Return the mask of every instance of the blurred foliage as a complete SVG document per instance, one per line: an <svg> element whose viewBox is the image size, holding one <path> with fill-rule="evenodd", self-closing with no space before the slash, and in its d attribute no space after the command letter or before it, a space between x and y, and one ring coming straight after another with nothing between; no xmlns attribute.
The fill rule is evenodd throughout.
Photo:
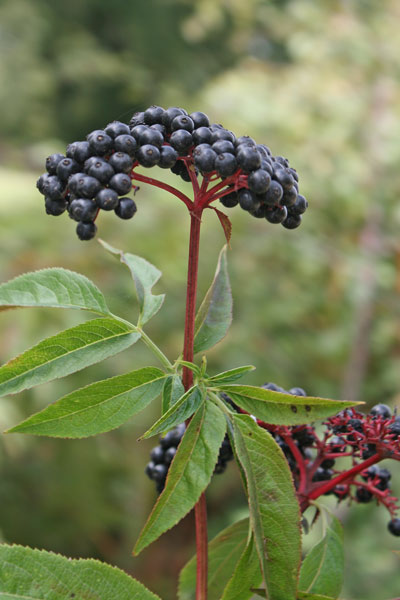
<svg viewBox="0 0 400 600"><path fill-rule="evenodd" d="M229 212L233 225L232 251L228 254L234 297L234 323L226 339L208 354L210 373L248 363L258 367L245 381L256 384L271 380L286 387L301 386L311 395L365 399L367 408L380 401L400 406L400 243L399 239L400 75L399 3L394 0L287 1L160 0L106 3L101 0L61 3L2 0L0 7L0 272L1 282L24 271L60 265L89 275L104 292L112 310L129 318L136 309L129 273L95 243L79 243L68 217L45 217L35 183L47 155L116 117L127 121L133 111L155 103L203 110L239 135L248 134L269 145L273 153L287 156L300 173L300 187L311 204L301 227L293 232L250 218L237 208ZM174 597L175 573L194 549L191 517L132 562L130 550L155 498L152 483L142 474L152 443L135 441L160 411L157 405L118 431L78 442L3 435L0 448L0 530L7 541L52 549L73 556L96 556L129 570L167 600ZM149 333L172 359L181 352L189 217L176 199L143 185L136 196L139 210L132 222L120 222L112 215L101 215L98 234L116 247L144 256L164 272L156 291L167 293L165 305L148 327ZM386 533L387 514L373 506L340 507L345 527L348 572L342 596L350 600L379 600L399 594L398 564L389 549L399 549L398 540ZM141 344L74 376L1 401L0 424L3 430L64 394L91 381L155 362ZM3 314L0 320L0 361L4 361L40 339L89 317L71 311L21 310ZM212 483L209 492L211 536L245 511L238 475L230 465L226 474ZM199 297L209 286L224 237L214 213L204 215ZM162 172L167 181L188 191L187 185ZM400 469L391 469L398 474L395 489L400 494ZM304 537L308 547L318 533Z"/></svg>

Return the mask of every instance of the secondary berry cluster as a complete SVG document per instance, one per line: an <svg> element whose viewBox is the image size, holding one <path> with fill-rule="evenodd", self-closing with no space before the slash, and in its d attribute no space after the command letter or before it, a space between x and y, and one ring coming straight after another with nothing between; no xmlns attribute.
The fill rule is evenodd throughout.
<svg viewBox="0 0 400 600"><path fill-rule="evenodd" d="M322 432L317 431L314 425L284 426L271 425L258 420L258 424L270 432L284 453L292 473L302 511L306 509L311 501L322 495L335 495L339 502L345 499L362 503L367 503L374 499L387 508L391 516L387 529L394 535L400 536L400 518L396 517L398 499L393 494L390 488L391 473L388 469L379 467L377 463L384 459L400 460L400 416L392 415L389 407L383 404L376 404L367 415L350 408L325 421ZM273 383L268 383L261 387L274 391L299 396L307 396L302 388L293 388L287 391ZM337 466L337 460L350 456L351 466Z"/></svg>
<svg viewBox="0 0 400 600"><path fill-rule="evenodd" d="M126 196L132 190L132 178L166 189L162 182L138 175L135 170L138 166L150 168L156 166L170 170L184 180L192 183L196 199L203 208L218 199L227 209L237 205L253 216L292 229L297 228L308 205L306 199L299 192L297 173L283 156L272 156L270 149L248 136L239 137L219 124L212 124L204 112L187 113L184 109L176 107L165 109L152 105L146 111L135 113L128 125L115 120L102 130L91 131L85 141L77 141L67 146L66 155L54 154L46 159L46 172L38 178L37 187L45 197L46 214L57 216L67 211L72 219L78 222L77 231L79 239L86 240L95 237L96 229L95 221L100 210L113 211L122 219L129 219L136 213L136 205L133 199ZM203 178L201 185L197 182L200 174ZM169 186L171 193L178 191Z"/></svg>
<svg viewBox="0 0 400 600"><path fill-rule="evenodd" d="M157 492L161 493L164 488L166 479L170 465L176 453L179 444L186 430L186 425L183 423L170 430L165 436L160 438L160 444L153 448L150 454L150 461L146 467L145 472L151 480L155 481ZM222 474L225 470L228 462L233 459L233 453L228 436L225 436L220 449L217 463L215 467L214 473L218 474Z"/></svg>

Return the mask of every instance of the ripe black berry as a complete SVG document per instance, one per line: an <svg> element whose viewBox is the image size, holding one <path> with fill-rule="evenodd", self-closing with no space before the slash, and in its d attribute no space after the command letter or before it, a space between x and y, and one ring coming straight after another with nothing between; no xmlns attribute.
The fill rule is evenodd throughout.
<svg viewBox="0 0 400 600"><path fill-rule="evenodd" d="M66 157L64 155L57 153L56 153L47 157L46 162L46 168L47 172L51 175L55 175L56 173L57 166L61 160L62 160Z"/></svg>
<svg viewBox="0 0 400 600"><path fill-rule="evenodd" d="M158 162L160 158L160 150L156 146L149 144L145 144L139 148L136 154L137 159L141 165L147 167L151 167L155 166Z"/></svg>
<svg viewBox="0 0 400 600"><path fill-rule="evenodd" d="M149 125L150 125L163 122L162 121L163 116L165 112L165 111L162 107L154 105L146 109L146 110L143 115L144 122Z"/></svg>
<svg viewBox="0 0 400 600"><path fill-rule="evenodd" d="M93 238L94 238L97 230L95 223L91 222L85 223L87 222L79 222L76 229L77 234L79 239L85 241L89 240Z"/></svg>
<svg viewBox="0 0 400 600"><path fill-rule="evenodd" d="M106 134L112 138L113 139L121 135L130 134L130 129L128 125L119 121L113 121L106 126L105 129Z"/></svg>
<svg viewBox="0 0 400 600"><path fill-rule="evenodd" d="M140 124L144 124L144 112L136 112L132 117L130 120L129 125L130 128L132 128Z"/></svg>
<svg viewBox="0 0 400 600"><path fill-rule="evenodd" d="M301 215L296 215L290 214L282 223L282 225L287 229L294 229L300 226L302 218Z"/></svg>
<svg viewBox="0 0 400 600"><path fill-rule="evenodd" d="M177 115L172 121L170 127L171 131L184 130L191 132L193 131L194 127L194 123L192 119L188 116L186 115Z"/></svg>
<svg viewBox="0 0 400 600"><path fill-rule="evenodd" d="M265 203L272 206L277 205L280 201L283 195L283 189L281 185L276 181L272 180L268 189L265 195Z"/></svg>
<svg viewBox="0 0 400 600"><path fill-rule="evenodd" d="M281 165L278 165L278 167L274 169L274 179L276 179L281 185L284 190L288 190L288 189L292 188L294 181L293 177L287 169L281 168Z"/></svg>
<svg viewBox="0 0 400 600"><path fill-rule="evenodd" d="M152 449L150 456L151 460L155 463L158 464L164 462L164 450L160 447L162 446L156 446L156 447Z"/></svg>
<svg viewBox="0 0 400 600"><path fill-rule="evenodd" d="M233 144L235 142L236 138L233 132L229 131L222 127L218 127L212 131L212 136L211 140L213 144L214 143L218 141L225 140L229 141Z"/></svg>
<svg viewBox="0 0 400 600"><path fill-rule="evenodd" d="M148 127L139 134L137 139L142 146L149 144L158 147L156 148L161 148L164 142L164 137L161 132L154 128Z"/></svg>
<svg viewBox="0 0 400 600"><path fill-rule="evenodd" d="M258 169L249 174L248 180L248 185L250 190L257 194L264 194L269 189L271 182L271 178L268 172L262 169Z"/></svg>
<svg viewBox="0 0 400 600"><path fill-rule="evenodd" d="M237 151L237 158L238 166L245 172L250 172L257 169L261 166L261 156L259 152L255 146L247 145L240 145Z"/></svg>
<svg viewBox="0 0 400 600"><path fill-rule="evenodd" d="M85 162L84 169L90 176L94 177L104 184L108 183L111 178L115 172L111 165L104 159L100 157L91 157Z"/></svg>
<svg viewBox="0 0 400 600"><path fill-rule="evenodd" d="M214 166L217 171L221 177L228 177L234 174L237 169L237 163L236 159L234 155L230 153L221 153L216 155Z"/></svg>
<svg viewBox="0 0 400 600"><path fill-rule="evenodd" d="M239 203L242 209L248 211L256 211L260 204L255 195L251 190L244 188L238 191L238 195Z"/></svg>
<svg viewBox="0 0 400 600"><path fill-rule="evenodd" d="M101 184L98 179L89 175L83 174L77 174L71 178L68 183L70 189L76 196L90 199L95 197L95 195L99 192L101 188Z"/></svg>
<svg viewBox="0 0 400 600"><path fill-rule="evenodd" d="M79 198L72 201L69 206L69 213L71 217L76 221L81 221L87 223L94 220L96 216L98 208L95 202L92 200L84 198Z"/></svg>
<svg viewBox="0 0 400 600"><path fill-rule="evenodd" d="M287 217L287 211L286 207L282 207L276 206L278 207L268 208L265 219L271 223L276 224L282 223Z"/></svg>
<svg viewBox="0 0 400 600"><path fill-rule="evenodd" d="M292 187L288 189L284 189L284 191L280 204L288 207L292 207L296 202L297 198L297 191L296 189L293 185Z"/></svg>
<svg viewBox="0 0 400 600"><path fill-rule="evenodd" d="M376 418L381 417L382 419L386 419L390 418L391 414L391 410L388 405L382 404L378 404L374 406L373 406L370 412L371 415Z"/></svg>
<svg viewBox="0 0 400 600"><path fill-rule="evenodd" d="M299 387L294 387L289 390L289 394L290 394L298 396L303 396L303 397L307 396L307 395L304 389Z"/></svg>
<svg viewBox="0 0 400 600"><path fill-rule="evenodd" d="M399 436L400 436L400 417L396 417L395 421L389 425L388 429L391 434L395 434L394 435L395 438Z"/></svg>
<svg viewBox="0 0 400 600"><path fill-rule="evenodd" d="M102 209L107 211L114 210L118 205L119 201L118 194L115 190L108 188L102 188L96 196L96 203L98 207Z"/></svg>
<svg viewBox="0 0 400 600"><path fill-rule="evenodd" d="M235 207L238 203L239 201L237 192L234 191L220 198L220 203L224 206L228 208L230 208Z"/></svg>
<svg viewBox="0 0 400 600"><path fill-rule="evenodd" d="M135 153L137 146L137 142L135 138L131 135L123 134L115 138L114 143L114 147L117 152L123 152L128 154L133 157Z"/></svg>
<svg viewBox="0 0 400 600"><path fill-rule="evenodd" d="M175 131L171 134L169 142L174 149L181 155L185 155L193 144L193 139L191 134L188 130L180 129Z"/></svg>
<svg viewBox="0 0 400 600"><path fill-rule="evenodd" d="M185 110L177 107L169 107L163 114L162 119L162 123L170 132L170 129L171 123L174 118L179 115L187 114Z"/></svg>
<svg viewBox="0 0 400 600"><path fill-rule="evenodd" d="M193 131L192 133L192 137L194 144L198 145L203 143L210 144L212 136L212 132L210 128L205 126L201 126Z"/></svg>
<svg viewBox="0 0 400 600"><path fill-rule="evenodd" d="M291 208L292 213L295 214L303 214L306 210L308 206L308 203L305 197L301 195L298 195L295 203Z"/></svg>
<svg viewBox="0 0 400 600"><path fill-rule="evenodd" d="M74 159L70 158L63 158L58 164L56 170L58 178L65 183L71 175L79 171L81 167Z"/></svg>
<svg viewBox="0 0 400 600"><path fill-rule="evenodd" d="M400 519L398 518L393 518L388 524L388 529L391 534L396 536L400 536Z"/></svg>
<svg viewBox="0 0 400 600"><path fill-rule="evenodd" d="M193 155L195 164L198 169L204 173L212 172L215 167L215 163L217 155L212 149L210 145L203 144L195 149Z"/></svg>
<svg viewBox="0 0 400 600"><path fill-rule="evenodd" d="M42 180L41 186L43 191L41 192L46 196L53 200L60 200L64 191L64 185L58 177L54 175L49 176Z"/></svg>
<svg viewBox="0 0 400 600"><path fill-rule="evenodd" d="M45 209L47 214L49 215L58 216L60 215L66 210L67 204L66 200L63 199L59 200L53 200L49 198L45 198Z"/></svg>
<svg viewBox="0 0 400 600"><path fill-rule="evenodd" d="M184 433L186 428L185 423L182 423L170 431L162 438L161 437L160 443L163 448L169 448L173 446L177 447Z"/></svg>
<svg viewBox="0 0 400 600"><path fill-rule="evenodd" d="M111 178L109 182L109 186L116 191L118 195L122 195L126 194L131 190L132 184L130 177L124 173L117 173Z"/></svg>
<svg viewBox="0 0 400 600"><path fill-rule="evenodd" d="M176 453L176 448L172 446L171 447L165 450L164 457L164 461L166 465L169 465L172 461Z"/></svg>
<svg viewBox="0 0 400 600"><path fill-rule="evenodd" d="M206 127L208 127L210 124L208 116L204 113L199 111L195 111L197 112L194 112L189 115L193 122L195 128Z"/></svg>
<svg viewBox="0 0 400 600"><path fill-rule="evenodd" d="M161 147L160 152L160 156L158 166L162 168L172 168L175 164L178 158L178 154L176 150L170 146L165 145Z"/></svg>
<svg viewBox="0 0 400 600"><path fill-rule="evenodd" d="M371 500L373 496L372 492L371 492L365 488L361 487L359 487L356 492L356 499L361 503L367 503Z"/></svg>
<svg viewBox="0 0 400 600"><path fill-rule="evenodd" d="M116 152L111 155L109 159L109 163L113 168L117 172L121 172L128 173L131 171L133 164L133 159L127 153L121 152Z"/></svg>
<svg viewBox="0 0 400 600"><path fill-rule="evenodd" d="M72 158L79 163L83 163L90 157L92 153L90 147L89 142L85 141L80 141L75 143L73 154Z"/></svg>
<svg viewBox="0 0 400 600"><path fill-rule="evenodd" d="M88 135L87 138L91 150L93 154L100 155L104 155L112 149L113 145L113 139L103 130L95 130Z"/></svg>
<svg viewBox="0 0 400 600"><path fill-rule="evenodd" d="M116 215L125 220L133 217L137 210L136 203L130 198L124 198L119 199L119 204L116 206L115 211Z"/></svg>

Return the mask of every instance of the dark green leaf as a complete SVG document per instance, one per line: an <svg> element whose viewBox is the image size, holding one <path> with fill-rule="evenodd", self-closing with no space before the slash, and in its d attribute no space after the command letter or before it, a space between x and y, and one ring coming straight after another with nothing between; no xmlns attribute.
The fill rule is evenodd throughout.
<svg viewBox="0 0 400 600"><path fill-rule="evenodd" d="M159 369L152 367L146 367L129 373L97 382L68 394L53 404L9 430L9 432L27 433L55 437L82 438L106 432L118 427L144 408L161 393L164 384L165 374Z"/></svg>
<svg viewBox="0 0 400 600"><path fill-rule="evenodd" d="M163 533L175 525L191 510L210 481L216 464L220 447L226 431L226 420L220 409L208 401L203 403L192 418L180 443L176 454L170 466L164 490L158 499L142 531L133 553L138 554Z"/></svg>
<svg viewBox="0 0 400 600"><path fill-rule="evenodd" d="M198 408L203 400L203 395L200 389L196 386L189 389L167 412L162 415L160 419L149 428L139 439L146 439L155 435L168 431L177 425L183 422L191 416Z"/></svg>
<svg viewBox="0 0 400 600"><path fill-rule="evenodd" d="M246 547L249 529L249 519L243 519L220 532L208 545L208 600L220 600L225 586L233 574L236 565L243 551ZM196 575L196 556L194 556L181 571L179 581L179 600L195 600Z"/></svg>
<svg viewBox="0 0 400 600"><path fill-rule="evenodd" d="M28 548L16 545L10 546L3 544L0 547L0 598L10 600L117 600L160 600L160 598L151 592L140 583L119 569L92 559L72 559L50 552Z"/></svg>
<svg viewBox="0 0 400 600"><path fill-rule="evenodd" d="M109 316L111 314L99 289L88 279L80 274L60 268L50 268L21 275L10 281L0 285L0 310L18 307L49 307L82 309Z"/></svg>
<svg viewBox="0 0 400 600"><path fill-rule="evenodd" d="M120 261L130 269L134 282L139 303L140 311L138 325L143 325L147 322L160 310L165 298L165 294L159 295L152 294L151 290L161 277L161 272L153 265L146 260L138 256L129 253L125 253L120 250L114 248L100 239L100 242L106 250L120 257Z"/></svg>
<svg viewBox="0 0 400 600"><path fill-rule="evenodd" d="M250 366L244 366L229 370L218 374L209 378L210 384L216 386L228 384L233 382L239 379L249 372L255 370L254 366L248 365Z"/></svg>
<svg viewBox="0 0 400 600"><path fill-rule="evenodd" d="M249 415L233 415L234 427L234 437L237 454L246 476L250 511L250 520L268 594L269 600L296 600L297 579L301 556L300 511L290 470L282 452L272 437L266 430L259 427Z"/></svg>
<svg viewBox="0 0 400 600"><path fill-rule="evenodd" d="M271 424L290 425L304 424L315 420L329 417L348 407L364 403L331 400L322 398L295 396L265 389L260 387L231 384L227 385L218 385L218 389L228 394L236 404L261 420Z"/></svg>
<svg viewBox="0 0 400 600"><path fill-rule="evenodd" d="M110 318L99 318L74 327L44 340L0 368L0 395L14 393L65 376L101 361L108 357L118 353L132 345L140 338L140 334L135 332L134 328L123 322Z"/></svg>
<svg viewBox="0 0 400 600"><path fill-rule="evenodd" d="M299 583L299 589L305 592L316 594L323 594L337 598L342 588L343 582L344 559L342 526L337 518L333 516L331 522L327 528L324 536L320 542L312 548L305 558L301 567Z"/></svg>
<svg viewBox="0 0 400 600"><path fill-rule="evenodd" d="M209 349L222 339L226 335L232 320L232 297L230 284L227 270L226 251L226 245L220 253L214 280L203 301L196 316L195 327L194 354Z"/></svg>
<svg viewBox="0 0 400 600"><path fill-rule="evenodd" d="M252 591L253 587L259 585L262 580L262 575L260 569L260 564L254 539L252 535L237 565L234 573L231 579L225 589L221 600L246 600L252 597L253 593Z"/></svg>
<svg viewBox="0 0 400 600"><path fill-rule="evenodd" d="M162 413L164 414L170 407L174 405L185 392L181 377L178 374L168 376L165 382L163 390L162 407Z"/></svg>

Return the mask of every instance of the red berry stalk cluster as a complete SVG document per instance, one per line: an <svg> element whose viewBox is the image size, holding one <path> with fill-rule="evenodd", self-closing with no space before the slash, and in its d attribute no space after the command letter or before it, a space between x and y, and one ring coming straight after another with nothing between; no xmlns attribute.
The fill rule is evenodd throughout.
<svg viewBox="0 0 400 600"><path fill-rule="evenodd" d="M284 453L292 472L302 512L308 507L311 501L323 495L335 495L339 502L345 499L361 503L367 503L373 500L382 505L389 511L391 519L387 527L393 535L400 536L400 518L396 517L398 499L393 494L390 488L391 473L388 469L379 467L378 463L385 459L400 460L400 416L392 415L389 407L384 404L376 404L367 415L349 408L324 422L322 432L318 431L314 425L289 426L276 426L260 421L256 422L271 433ZM266 389L298 395L306 395L302 388L294 388L288 392L272 383L263 385ZM351 458L351 467L344 463L345 456Z"/></svg>

